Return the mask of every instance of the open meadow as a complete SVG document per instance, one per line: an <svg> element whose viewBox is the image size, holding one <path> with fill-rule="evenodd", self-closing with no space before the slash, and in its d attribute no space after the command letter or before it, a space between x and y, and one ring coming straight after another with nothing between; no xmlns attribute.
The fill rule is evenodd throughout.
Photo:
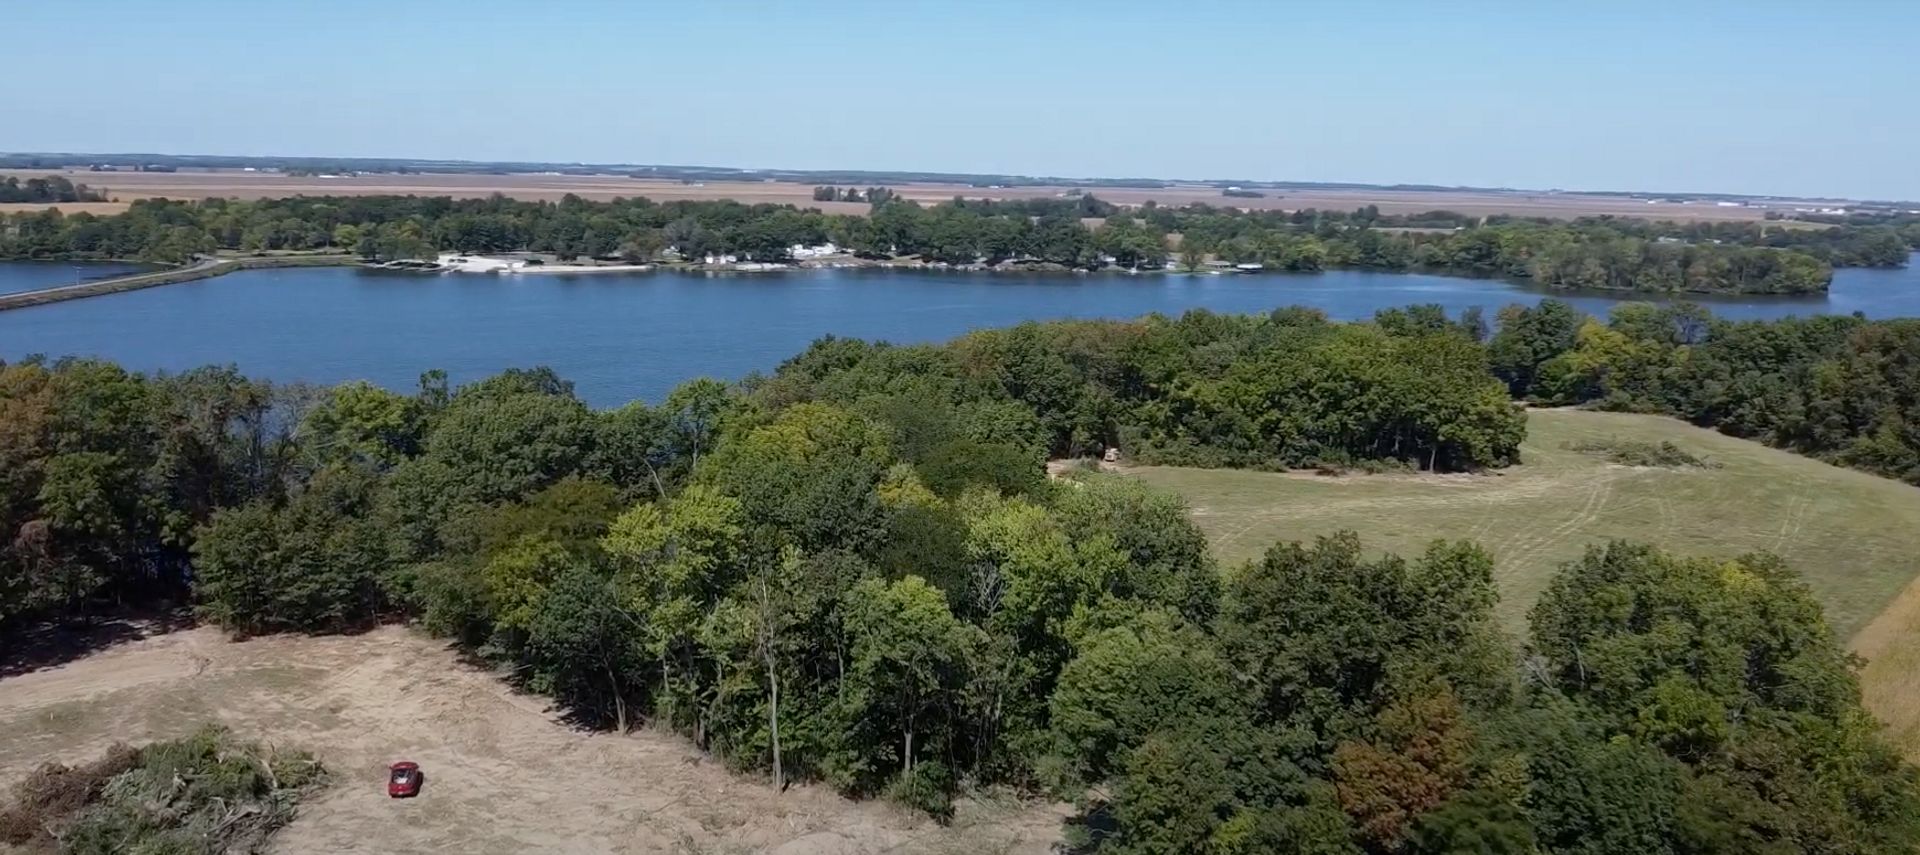
<svg viewBox="0 0 1920 855"><path fill-rule="evenodd" d="M793 855L896 852L1045 854L1059 837L1064 810L1014 801L966 801L950 827L882 801L850 802L825 787L801 784L779 792L763 779L734 773L681 737L645 729L626 735L580 731L555 719L545 698L515 693L491 672L462 660L448 644L396 626L349 636L274 636L236 643L211 626L131 640L66 664L0 679L0 789L9 789L41 762L79 763L98 756L114 741L140 743L184 736L206 721L228 725L244 738L313 751L332 773L332 786L301 804L296 819L273 839L272 851L301 853L406 852L518 853L531 852L730 853L767 852ZM420 763L426 779L419 798L395 801L385 793L385 765L401 758Z"/></svg>
<svg viewBox="0 0 1920 855"><path fill-rule="evenodd" d="M1310 474L1148 467L1131 468L1131 474L1184 495L1223 562L1252 560L1277 540L1309 539L1343 529L1357 530L1369 548L1413 555L1434 538L1471 538L1492 550L1503 597L1499 613L1511 630L1524 629L1525 614L1562 563L1579 557L1587 546L1615 538L1642 540L1686 555L1730 556L1761 549L1779 554L1798 570L1821 601L1836 633L1869 661L1862 676L1867 702L1909 754L1920 759L1920 580L1920 489L1656 416L1564 410L1530 411L1522 465L1488 475L1357 475L1326 477ZM1718 468L1657 468L1624 466L1565 446L1598 440L1669 441Z"/></svg>
<svg viewBox="0 0 1920 855"><path fill-rule="evenodd" d="M171 172L96 172L68 170L0 170L24 179L57 175L105 192L110 199L123 204L140 198L275 198L299 195L409 195L478 198L498 193L516 199L553 201L571 193L594 202L643 196L659 201L732 199L746 203L790 204L835 213L865 214L866 203L813 201L813 184L767 180L683 182L608 175L514 174L377 174L325 177L236 170L206 170ZM1607 215L1681 221L1759 221L1765 214L1763 207L1721 206L1709 201L1651 203L1629 196L1464 189L1433 190L1323 187L1261 190L1263 197L1226 197L1218 187L1199 184L1178 184L1160 188L1102 187L1081 189L1116 204L1179 206L1195 203L1260 210L1330 209L1351 210L1371 205L1388 214L1410 214L1442 209L1473 215L1503 214L1555 218ZM913 182L887 184L902 197L931 205L960 196L976 199L1053 198L1070 190L1063 186L978 187L964 184Z"/></svg>

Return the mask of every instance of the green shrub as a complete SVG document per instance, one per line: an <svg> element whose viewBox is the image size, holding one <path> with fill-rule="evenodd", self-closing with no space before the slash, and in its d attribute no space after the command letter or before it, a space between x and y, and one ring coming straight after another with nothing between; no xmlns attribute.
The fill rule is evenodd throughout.
<svg viewBox="0 0 1920 855"><path fill-rule="evenodd" d="M1601 457L1619 465L1665 468L1719 468L1720 464L1704 457L1692 454L1669 441L1654 442L1610 439L1568 443L1568 450Z"/></svg>
<svg viewBox="0 0 1920 855"><path fill-rule="evenodd" d="M887 796L897 803L926 813L942 824L950 822L954 814L953 796L956 783L952 771L944 764L937 761L924 761L915 765L911 771L902 774L888 790Z"/></svg>

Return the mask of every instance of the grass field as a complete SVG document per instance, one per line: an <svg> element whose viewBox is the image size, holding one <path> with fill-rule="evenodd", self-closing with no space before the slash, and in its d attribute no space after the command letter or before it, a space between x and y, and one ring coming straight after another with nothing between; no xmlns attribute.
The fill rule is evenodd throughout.
<svg viewBox="0 0 1920 855"><path fill-rule="evenodd" d="M1435 537L1471 538L1493 551L1504 596L1502 616L1517 626L1558 565L1580 556L1587 545L1618 537L1644 540L1681 553L1729 556L1753 550L1772 550L1794 564L1826 604L1829 617L1844 638L1861 629L1915 578L1920 537L1920 490L1660 417L1565 410L1531 411L1522 465L1493 474L1344 476L1147 467L1129 470L1138 477L1185 494L1221 559L1236 562L1257 556L1276 540L1305 539L1343 529L1357 530L1370 547L1413 554ZM1676 444L1721 466L1709 469L1664 469L1621 466L1563 447L1570 443L1611 438Z"/></svg>
<svg viewBox="0 0 1920 855"><path fill-rule="evenodd" d="M1761 549L1781 555L1796 568L1823 603L1836 633L1869 661L1862 675L1865 698L1910 756L1920 759L1920 544L1920 489L1716 433L1664 417L1564 410L1531 411L1522 464L1496 474L1342 476L1150 467L1128 469L1131 474L1184 495L1223 561L1237 562L1256 557L1277 540L1306 539L1344 529L1356 530L1371 549L1412 554L1436 537L1472 538L1492 550L1503 595L1499 616L1513 630L1524 628L1525 613L1562 563L1579 557L1588 545L1616 538L1643 540L1680 553L1723 557ZM1572 442L1607 439L1670 442L1721 465L1706 470L1623 467L1565 447Z"/></svg>

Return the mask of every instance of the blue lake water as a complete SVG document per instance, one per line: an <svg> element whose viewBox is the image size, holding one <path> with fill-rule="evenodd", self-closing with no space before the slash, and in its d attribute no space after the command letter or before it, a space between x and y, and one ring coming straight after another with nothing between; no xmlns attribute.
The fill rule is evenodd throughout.
<svg viewBox="0 0 1920 855"><path fill-rule="evenodd" d="M0 262L0 294L13 293L72 284L152 269L153 265L113 262L58 263L46 262Z"/></svg>
<svg viewBox="0 0 1920 855"><path fill-rule="evenodd" d="M253 376L326 383L360 378L405 391L424 369L443 368L459 383L515 366L551 365L597 407L639 398L657 402L674 384L701 375L732 379L772 368L825 334L908 342L943 341L973 329L1057 318L1126 318L1205 307L1219 312L1263 312L1286 304L1317 307L1336 319L1367 319L1379 308L1438 302L1452 312L1479 305L1490 315L1501 306L1559 296L1599 315L1626 296L1550 294L1501 281L1352 271L1307 275L1218 276L969 274L890 270L826 270L740 275L666 273L560 276L408 275L333 268L248 271L217 278L0 313L0 359L35 353L102 356L139 370L173 370L230 362ZM1745 319L1859 311L1871 317L1920 317L1920 258L1902 270L1841 270L1825 298L1702 300L1720 315ZM23 276L44 287L48 278L0 264L0 292Z"/></svg>

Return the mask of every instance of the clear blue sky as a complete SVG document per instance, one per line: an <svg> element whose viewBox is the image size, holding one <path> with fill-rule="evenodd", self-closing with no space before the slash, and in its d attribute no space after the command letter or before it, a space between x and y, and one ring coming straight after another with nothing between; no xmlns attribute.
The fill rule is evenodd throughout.
<svg viewBox="0 0 1920 855"><path fill-rule="evenodd" d="M0 86L0 149L598 161L769 167L901 169L1093 176L1216 177L1593 189L1683 190L1920 199L1920 3L1915 0L1572 2L998 2L587 2L583 0L15 0L3 12L7 79Z"/></svg>

